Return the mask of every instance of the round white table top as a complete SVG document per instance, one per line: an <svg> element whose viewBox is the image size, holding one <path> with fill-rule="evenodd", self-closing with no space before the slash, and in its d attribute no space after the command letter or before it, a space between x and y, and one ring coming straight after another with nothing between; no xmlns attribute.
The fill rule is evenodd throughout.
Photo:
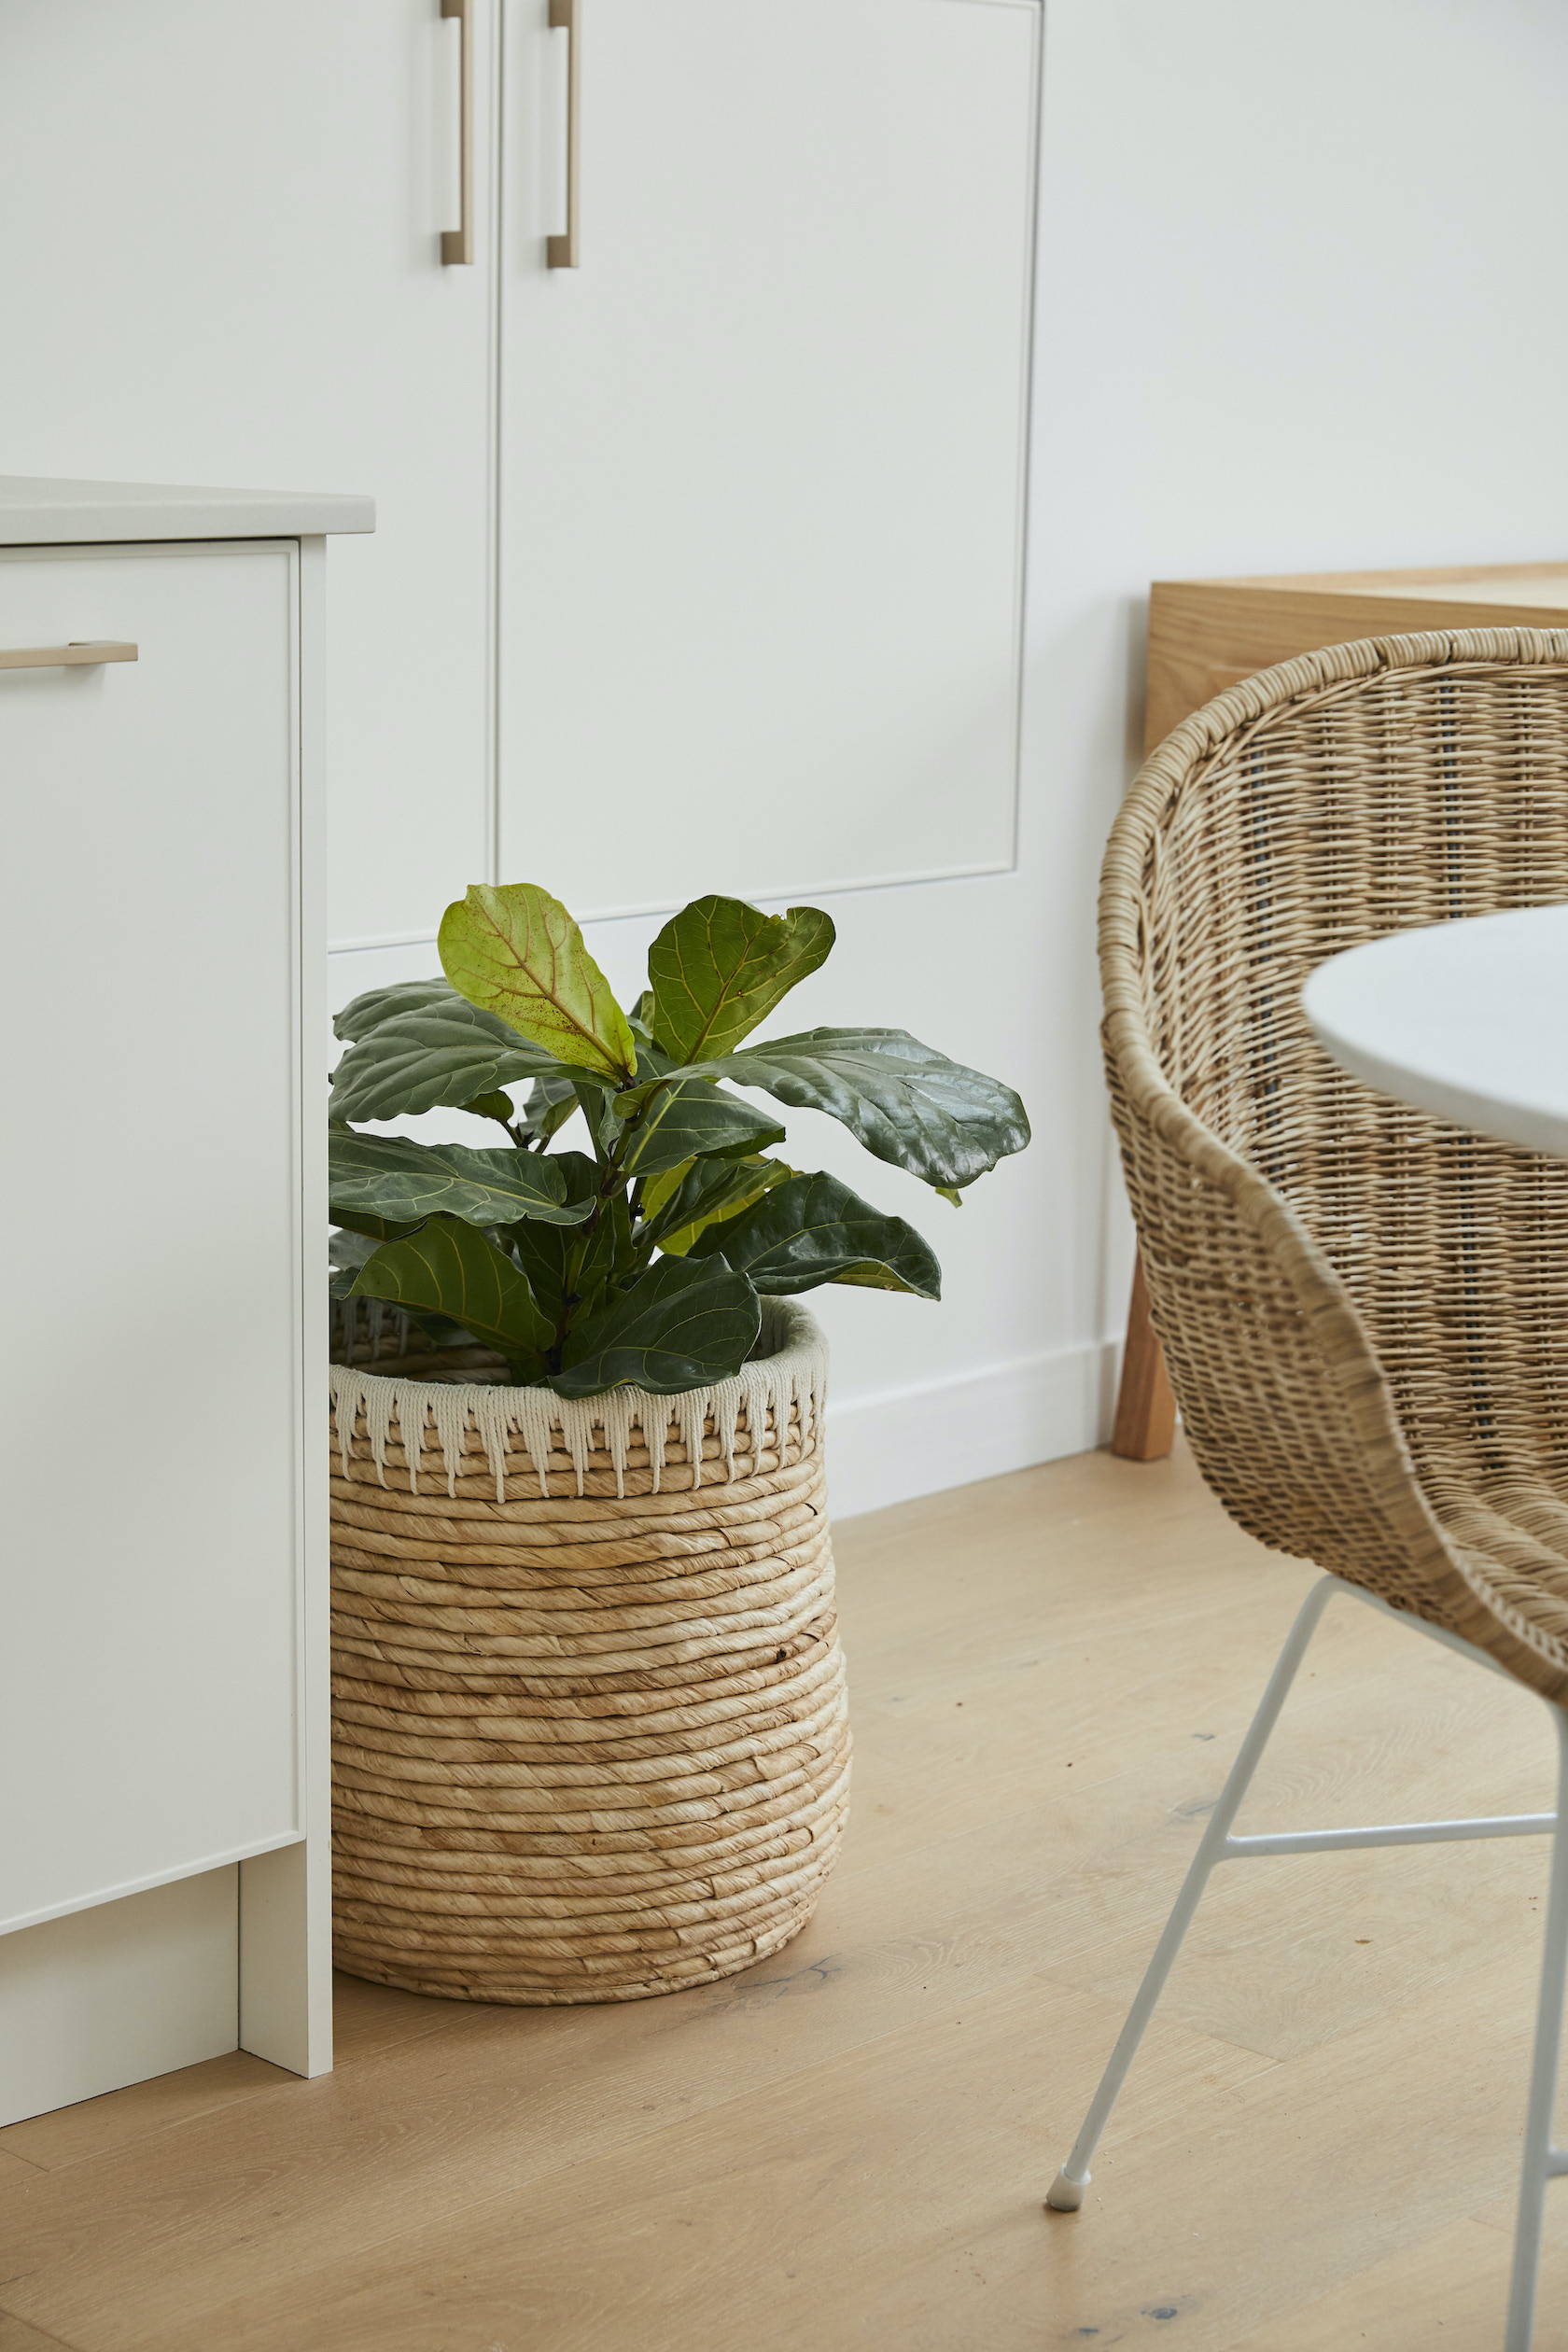
<svg viewBox="0 0 1568 2352"><path fill-rule="evenodd" d="M1553 1155L1568 1157L1568 904L1471 918L1393 934L1339 955L1314 971L1302 994L1307 1019L1332 1057L1366 1085L1445 1121Z"/></svg>

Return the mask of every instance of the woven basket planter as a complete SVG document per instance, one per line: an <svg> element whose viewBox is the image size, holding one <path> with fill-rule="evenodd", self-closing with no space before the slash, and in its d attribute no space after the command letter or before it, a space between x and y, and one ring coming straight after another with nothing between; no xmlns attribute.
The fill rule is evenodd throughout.
<svg viewBox="0 0 1568 2352"><path fill-rule="evenodd" d="M834 1855L847 1811L849 1740L820 1448L825 1351L814 1319L793 1303L769 1302L763 1336L775 1351L720 1386L668 1398L623 1390L580 1404L503 1383L492 1358L453 1354L380 1356L375 1332L338 1352L371 1360L334 1366L333 1591L334 1913L337 1961L351 1973L420 1993L495 2002L556 2004L632 1999L697 1984L741 1969L784 1945L808 1919Z"/></svg>

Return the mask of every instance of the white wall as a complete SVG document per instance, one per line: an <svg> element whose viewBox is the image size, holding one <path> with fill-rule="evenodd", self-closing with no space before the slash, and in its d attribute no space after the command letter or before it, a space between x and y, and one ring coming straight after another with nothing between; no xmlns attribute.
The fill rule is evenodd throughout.
<svg viewBox="0 0 1568 2352"><path fill-rule="evenodd" d="M959 1212L861 1155L828 1123L795 1113L791 1152L802 1164L828 1164L928 1231L946 1269L943 1305L834 1289L815 1294L834 1342L834 1506L843 1513L1087 1447L1101 1432L1127 1269L1126 1228L1110 1180L1098 1059L1092 908L1099 850L1141 730L1141 600L1152 577L1561 556L1568 535L1561 466L1568 350L1561 226L1568 217L1568 13L1558 0L1047 0L1024 798L1016 874L836 897L837 955L791 1002L791 1020L897 1022L1018 1085L1035 1118L1034 1148L980 1183ZM597 925L591 943L614 981L633 992L651 923ZM339 959L338 992L430 967L429 951ZM695 841L691 887L705 887Z"/></svg>
<svg viewBox="0 0 1568 2352"><path fill-rule="evenodd" d="M1033 486L1034 559L1029 681L1032 729L1024 852L1052 906L1056 997L1087 984L1090 878L1098 838L1140 737L1143 592L1151 578L1561 557L1568 537L1562 452L1568 314L1561 298L1561 227L1568 209L1568 10L1548 0L1047 0ZM1108 1236L1106 1323L1118 1323L1130 1257L1119 1207ZM1085 1235L1091 1225L1086 1153L1071 1212ZM1099 1328L1081 1293L1063 1337Z"/></svg>

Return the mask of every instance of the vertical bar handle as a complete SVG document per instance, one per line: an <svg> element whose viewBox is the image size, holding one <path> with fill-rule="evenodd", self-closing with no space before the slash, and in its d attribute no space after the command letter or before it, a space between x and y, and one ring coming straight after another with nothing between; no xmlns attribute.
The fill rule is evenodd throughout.
<svg viewBox="0 0 1568 2352"><path fill-rule="evenodd" d="M459 26L459 154L460 221L457 229L441 231L441 255L442 265L469 264L473 261L473 0L441 0L441 15L443 20L456 19Z"/></svg>
<svg viewBox="0 0 1568 2352"><path fill-rule="evenodd" d="M552 233L547 240L547 262L550 269L580 267L581 72L581 0L549 0L549 26L568 35L567 103L567 226L564 233Z"/></svg>

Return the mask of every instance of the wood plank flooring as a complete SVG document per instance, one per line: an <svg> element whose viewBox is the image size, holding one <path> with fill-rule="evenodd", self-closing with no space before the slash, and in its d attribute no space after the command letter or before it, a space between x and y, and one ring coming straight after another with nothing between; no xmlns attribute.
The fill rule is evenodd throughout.
<svg viewBox="0 0 1568 2352"><path fill-rule="evenodd" d="M1094 1454L876 1515L839 1531L840 1571L857 1735L855 1826L819 1914L797 1942L745 1977L673 1998L600 2009L509 2010L428 2001L343 1980L338 2072L309 2085L240 2054L0 2132L0 2352L993 2352L1168 2345L1184 2352L1491 2352L1499 2341L1546 1849L1534 1840L1233 1864L1219 1873L1074 2219L1041 2207L1309 1572L1267 1554L1229 1526L1183 1458L1141 1466ZM1245 1819L1276 1827L1549 1805L1548 1730L1532 1700L1348 1603L1333 1610ZM1552 2199L1539 2352L1568 2345L1568 2184Z"/></svg>

